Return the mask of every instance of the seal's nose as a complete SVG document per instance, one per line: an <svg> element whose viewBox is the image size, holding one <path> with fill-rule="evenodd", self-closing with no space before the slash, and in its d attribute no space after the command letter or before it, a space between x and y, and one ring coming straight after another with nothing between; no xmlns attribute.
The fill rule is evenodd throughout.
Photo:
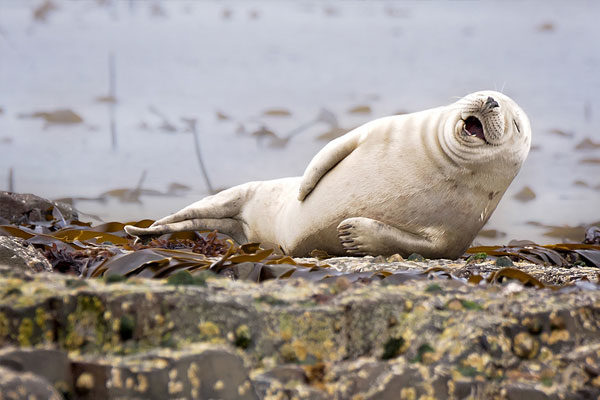
<svg viewBox="0 0 600 400"><path fill-rule="evenodd" d="M487 107L491 109L498 107L499 107L499 105L492 97L488 97L485 104L486 106Z"/></svg>

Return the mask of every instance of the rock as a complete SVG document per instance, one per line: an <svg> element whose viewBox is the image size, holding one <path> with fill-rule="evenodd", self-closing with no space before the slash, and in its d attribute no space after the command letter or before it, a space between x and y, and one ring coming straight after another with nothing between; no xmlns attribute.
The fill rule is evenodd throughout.
<svg viewBox="0 0 600 400"><path fill-rule="evenodd" d="M46 215L51 215L53 208L56 206L66 220L77 219L77 213L71 206L63 203L55 202L30 194L20 194L4 191L0 191L0 224L14 224L16 225L25 224L29 221L46 221Z"/></svg>
<svg viewBox="0 0 600 400"><path fill-rule="evenodd" d="M506 256L502 256L502 257L497 258L495 262L495 265L499 267L510 267L514 266L514 264L510 258Z"/></svg>
<svg viewBox="0 0 600 400"><path fill-rule="evenodd" d="M5 367L0 367L0 394L2 398L18 400L40 399L57 400L62 400L63 398L52 386L48 381L41 377L28 372L19 373Z"/></svg>
<svg viewBox="0 0 600 400"><path fill-rule="evenodd" d="M378 385L373 385L376 387L367 393L366 399L377 400L375 399L388 400L401 398L414 399L418 399L426 393L423 386L428 380L422 374L417 366L396 366L396 370L378 379Z"/></svg>
<svg viewBox="0 0 600 400"><path fill-rule="evenodd" d="M43 377L58 391L62 393L73 393L73 386L70 361L65 351L49 349L42 349L20 348L9 347L0 349L0 366L11 369L16 372L26 371L34 374Z"/></svg>
<svg viewBox="0 0 600 400"><path fill-rule="evenodd" d="M199 277L184 271L165 280L137 278L82 279L54 272L43 255L22 239L0 236L0 394L29 395L48 399L61 393L67 398L88 399L239 398L370 399L403 398L597 398L600 394L600 288L597 268L575 263L568 268L517 261L511 266L548 285L574 284L555 290L530 288L507 275L505 283L487 283L483 280L505 267L502 257L495 262L482 255L471 262L399 257L347 257L294 259L332 268L315 270L324 278L318 282L295 278L257 282L227 279L208 272ZM0 194L0 218L25 223L37 217L44 222L54 203L28 195ZM238 264L237 277L254 273L256 262ZM60 211L67 218L76 215L67 209ZM361 276L353 280L344 272ZM592 241L597 235L595 230L589 235Z"/></svg>
<svg viewBox="0 0 600 400"><path fill-rule="evenodd" d="M314 263L318 265L326 264L338 271L346 273L386 271L392 272L395 274L385 279L391 283L398 284L410 281L427 279L427 275L422 272L443 268L457 277L468 278L475 274L485 276L497 271L504 267L491 260L468 264L460 260L453 260L437 259L420 261L376 262L374 257L367 256L365 257L336 257L321 261L313 258L298 258L298 262ZM518 261L513 263L512 267L527 273L547 285L556 285L560 286L571 283L575 279L585 278L591 282L598 282L598 268L583 266L572 266L568 268L551 265L544 265Z"/></svg>
<svg viewBox="0 0 600 400"><path fill-rule="evenodd" d="M376 381L379 376L390 370L390 365L386 362L375 360L371 358L361 358L350 362L344 362L333 365L328 375L330 380L337 382L337 392L343 398L351 398L354 394L366 392L374 386Z"/></svg>
<svg viewBox="0 0 600 400"><path fill-rule="evenodd" d="M560 398L555 394L546 394L541 388L537 388L531 385L521 384L518 383L509 385L506 389L506 400L556 400Z"/></svg>
<svg viewBox="0 0 600 400"><path fill-rule="evenodd" d="M591 226L586 230L585 235L584 243L589 244L600 244L600 227L596 226Z"/></svg>
<svg viewBox="0 0 600 400"><path fill-rule="evenodd" d="M290 381L286 383L283 383L275 379L268 378L262 375L258 375L252 380L260 399L293 399L316 400L327 400L331 398L328 394L323 391L302 382L296 381Z"/></svg>
<svg viewBox="0 0 600 400"><path fill-rule="evenodd" d="M53 270L52 266L46 258L34 246L19 238L4 236L0 236L0 264L1 264L31 272L40 272L44 271L49 272Z"/></svg>
<svg viewBox="0 0 600 400"><path fill-rule="evenodd" d="M205 344L195 344L177 351L167 349L144 352L130 356L106 358L86 357L73 361L73 368L77 394L79 399L108 399L139 398L160 400L172 398L259 399L249 378L241 357L225 346L220 346Z"/></svg>
<svg viewBox="0 0 600 400"><path fill-rule="evenodd" d="M491 398L490 393L486 393L485 386L486 386L483 382L470 379L459 379L455 380L450 380L448 383L450 398L457 399L462 399L466 400L475 398L486 399Z"/></svg>
<svg viewBox="0 0 600 400"><path fill-rule="evenodd" d="M329 398L323 392L314 388L309 385L309 378L304 367L292 364L285 364L276 367L264 373L254 376L252 380L260 398L296 398L320 400Z"/></svg>
<svg viewBox="0 0 600 400"><path fill-rule="evenodd" d="M533 337L533 336L526 332L520 332L514 337L513 342L513 351L518 357L530 359L535 357L538 354L540 345L538 340Z"/></svg>
<svg viewBox="0 0 600 400"><path fill-rule="evenodd" d="M74 360L72 364L72 375L75 385L75 393L78 399L109 399L109 391L107 387L107 383L111 377L110 372L110 368L106 365L110 362L99 363L92 359L87 361L83 360ZM144 380L140 380L138 386L143 388Z"/></svg>
<svg viewBox="0 0 600 400"><path fill-rule="evenodd" d="M550 397L577 398L581 393L596 394L600 385L598 364L600 340L600 291L594 283L555 290L527 288L515 280L506 285L474 285L422 272L437 266L454 274L487 273L500 269L490 261L472 264L443 260L381 262L372 257L356 258L334 258L323 260L335 268L368 272L383 270L406 272L405 278L394 281L340 282L338 276L326 283L298 279L270 280L259 284L207 275L202 285L171 285L164 280L131 277L126 280L78 279L60 273L34 273L8 266L0 266L0 346L12 346L0 354L8 354L0 365L35 373L54 383L64 374L64 354L68 354L71 374L67 384L76 398L207 398L255 398L272 396L321 399L336 398L386 398L430 396L434 398L464 398L474 394L486 398L500 398L501 393L517 396L525 390L541 391ZM559 269L519 262L513 266L548 281L556 271L557 276L597 274L597 269L579 266ZM36 357L47 360L43 363L62 366L55 371L37 367ZM37 353L29 347L57 349ZM513 285L520 290L505 290Z"/></svg>
<svg viewBox="0 0 600 400"><path fill-rule="evenodd" d="M262 379L267 379L276 380L282 383L295 382L303 383L307 383L308 379L304 370L301 366L293 364L284 364L264 373L258 376Z"/></svg>

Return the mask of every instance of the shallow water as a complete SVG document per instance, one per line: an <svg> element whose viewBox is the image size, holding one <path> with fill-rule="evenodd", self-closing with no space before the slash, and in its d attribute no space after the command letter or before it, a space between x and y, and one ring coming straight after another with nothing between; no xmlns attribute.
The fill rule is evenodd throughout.
<svg viewBox="0 0 600 400"><path fill-rule="evenodd" d="M161 217L209 193L200 171L189 120L194 118L202 157L213 186L220 189L244 182L301 174L309 160L327 142L317 138L335 127L348 129L381 116L424 109L448 103L469 92L485 89L501 90L516 100L531 117L534 149L486 227L506 234L495 238L477 238L479 243L505 243L512 239L531 239L541 243L557 242L564 238L544 236L544 225L580 225L600 220L600 148L575 149L585 137L600 144L600 27L595 20L600 11L600 2L511 2L436 2L256 1L234 2L166 1L54 1L44 8L44 1L1 0L0 9L0 189L8 189L12 169L12 189L52 198L83 197L94 198L113 189L139 187L165 193L173 181L190 187L163 196L134 193L130 203L108 195L107 201L77 200L74 205L82 211L111 221ZM60 109L72 110L76 115L56 115L60 123L46 122L52 115L29 118L34 113ZM524 202L513 197L526 186L534 190L535 199ZM329 117L298 132L324 110L330 111ZM106 102L112 94L117 103Z"/></svg>

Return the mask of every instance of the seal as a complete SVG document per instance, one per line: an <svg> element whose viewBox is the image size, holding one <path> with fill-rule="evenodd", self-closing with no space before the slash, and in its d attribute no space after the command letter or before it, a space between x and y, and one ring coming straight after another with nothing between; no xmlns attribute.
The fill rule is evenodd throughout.
<svg viewBox="0 0 600 400"><path fill-rule="evenodd" d="M470 94L449 105L410 114L386 117L369 122L328 143L310 162L303 176L242 184L196 202L146 228L125 226L127 233L134 236L160 234L188 230L217 230L230 236L239 243L254 242L277 244L287 255L306 256L314 249L324 250L333 255L381 255L418 253L429 258L457 258L463 253L490 216L527 156L530 147L531 131L529 120L521 108L509 96L493 91L482 91Z"/></svg>

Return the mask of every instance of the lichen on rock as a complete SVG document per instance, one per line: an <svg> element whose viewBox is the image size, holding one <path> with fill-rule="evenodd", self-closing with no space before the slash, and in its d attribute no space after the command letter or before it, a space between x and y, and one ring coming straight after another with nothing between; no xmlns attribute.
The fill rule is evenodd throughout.
<svg viewBox="0 0 600 400"><path fill-rule="evenodd" d="M67 228L62 221L41 237L29 228L1 228L29 239L0 236L0 242L13 249L7 265L0 265L0 366L10 379L0 378L0 393L26 381L48 396L85 399L150 398L247 398L379 399L394 398L466 398L474 394L482 398L563 398L600 396L600 294L597 268L575 257L567 267L523 260L529 249L522 247L523 254L507 259L500 255L516 249L491 249L500 259L485 254L462 260L428 260L421 257L334 257L316 252L317 258L294 259L251 244L236 247L214 233L204 238L156 239L153 244L137 245L118 235L124 224L110 223L97 230ZM43 255L28 243L32 238L46 246L64 243L46 254L56 263L67 260L78 267L64 269L72 275L52 271ZM596 250L593 244L533 249L541 255L567 261L557 252ZM87 241L87 250L76 250L74 246ZM193 252L200 247L210 250L210 255Z"/></svg>

